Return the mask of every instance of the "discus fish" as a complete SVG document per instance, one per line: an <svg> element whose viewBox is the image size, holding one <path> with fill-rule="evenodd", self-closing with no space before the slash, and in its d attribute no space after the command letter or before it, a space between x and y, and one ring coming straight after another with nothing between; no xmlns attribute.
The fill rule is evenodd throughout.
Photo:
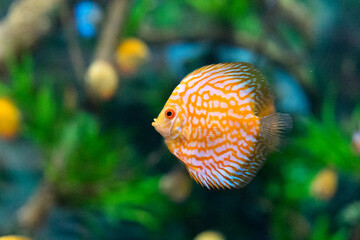
<svg viewBox="0 0 360 240"><path fill-rule="evenodd" d="M265 80L262 74L252 64L241 62L235 63L222 63L205 66L194 71L185 77L174 90L159 115L152 124L163 137L170 152L183 162L192 178L203 186L209 188L242 188L251 181L264 163L267 154L279 146L281 135L292 128L292 120L289 114L275 113L274 101L269 84Z"/></svg>

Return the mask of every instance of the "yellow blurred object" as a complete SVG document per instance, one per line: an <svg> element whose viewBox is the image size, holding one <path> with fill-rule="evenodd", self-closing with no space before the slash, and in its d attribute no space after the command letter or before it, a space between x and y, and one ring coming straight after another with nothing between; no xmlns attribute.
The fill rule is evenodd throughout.
<svg viewBox="0 0 360 240"><path fill-rule="evenodd" d="M310 193L314 198L322 200L330 200L334 195L337 189L337 185L338 177L337 172L331 169L323 169L316 175L311 185Z"/></svg>
<svg viewBox="0 0 360 240"><path fill-rule="evenodd" d="M188 175L181 171L177 170L169 173L161 178L160 183L160 191L164 194L168 196L172 201L180 203L187 199L191 192L192 184L191 186L192 183Z"/></svg>
<svg viewBox="0 0 360 240"><path fill-rule="evenodd" d="M142 41L140 39L134 38L128 38L124 40L119 44L119 45L116 52L116 58L118 66L122 73L127 74L131 74L135 72L138 68L142 64L148 60L150 53L148 46Z"/></svg>
<svg viewBox="0 0 360 240"><path fill-rule="evenodd" d="M20 113L18 109L11 100L10 100L6 98L0 98L0 137L6 139L11 139L17 136L20 126Z"/></svg>
<svg viewBox="0 0 360 240"><path fill-rule="evenodd" d="M225 239L224 235L219 232L210 230L202 232L195 237L194 240L225 240Z"/></svg>
<svg viewBox="0 0 360 240"><path fill-rule="evenodd" d="M9 236L4 236L0 237L0 240L31 240L31 239L26 237L13 235L7 235Z"/></svg>
<svg viewBox="0 0 360 240"><path fill-rule="evenodd" d="M116 72L114 68L108 61L102 60L96 60L90 66L86 75L86 85L89 91L94 97L99 98L103 100L107 100L113 97L115 93L118 86L118 77Z"/></svg>

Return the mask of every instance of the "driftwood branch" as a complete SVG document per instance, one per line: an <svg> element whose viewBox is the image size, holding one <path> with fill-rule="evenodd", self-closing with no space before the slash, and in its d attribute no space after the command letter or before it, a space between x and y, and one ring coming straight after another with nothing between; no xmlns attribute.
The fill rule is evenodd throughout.
<svg viewBox="0 0 360 240"><path fill-rule="evenodd" d="M313 84L312 77L305 64L306 57L283 48L275 42L265 38L258 39L245 33L239 33L235 34L227 30L214 28L210 30L204 28L203 31L194 31L189 33L185 36L180 33L173 32L169 34L167 32L155 29L156 28L147 27L140 32L140 37L149 43L166 45L172 42L183 41L207 41L224 42L236 46L248 49L254 52L264 56L272 62L286 69L297 78L302 85L310 92L313 92Z"/></svg>
<svg viewBox="0 0 360 240"><path fill-rule="evenodd" d="M49 31L51 26L51 16L54 15L55 11L63 0L18 0L13 3L8 12L8 15L0 23L0 63L3 63L15 54L34 45L36 41L37 41Z"/></svg>
<svg viewBox="0 0 360 240"><path fill-rule="evenodd" d="M314 40L314 37L312 23L313 25L312 19L313 19L308 8L300 1L292 1L280 0L282 1L278 1L278 11L286 20L289 23L297 29L301 34L303 36L307 43L311 45Z"/></svg>
<svg viewBox="0 0 360 240"><path fill-rule="evenodd" d="M128 0L113 0L109 5L108 13L105 15L108 15L108 18L103 28L96 50L95 55L95 59L108 60L112 61L114 50L115 50L119 35L120 32L125 19L128 6Z"/></svg>
<svg viewBox="0 0 360 240"><path fill-rule="evenodd" d="M61 5L60 14L60 18L62 25L65 37L67 41L69 57L79 84L81 85L84 73L85 73L85 61L83 55L78 37L78 34L75 25L75 20L71 13L67 2L65 2Z"/></svg>
<svg viewBox="0 0 360 240"><path fill-rule="evenodd" d="M19 209L18 214L17 212L18 223L21 228L30 233L42 225L42 223L46 220L49 213L52 208L55 204L55 192L51 184L44 182L39 187L37 190L23 207Z"/></svg>
<svg viewBox="0 0 360 240"><path fill-rule="evenodd" d="M87 70L84 77L87 84L87 89L91 97L105 100L106 99L110 99L114 94L118 85L118 75L113 63L114 59L114 54L119 36L120 33L125 20L128 7L129 0L112 0L109 6L107 15L108 17L103 27L98 44L95 51L94 58Z"/></svg>

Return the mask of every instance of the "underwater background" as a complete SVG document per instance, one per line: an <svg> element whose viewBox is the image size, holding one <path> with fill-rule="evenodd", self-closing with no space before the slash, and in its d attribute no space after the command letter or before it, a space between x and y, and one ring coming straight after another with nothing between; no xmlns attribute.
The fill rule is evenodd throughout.
<svg viewBox="0 0 360 240"><path fill-rule="evenodd" d="M0 0L0 236L17 235L18 237L0 237L1 240L19 239L115 239L223 240L250 239L360 239L360 2L356 0L116 0L83 1L62 0ZM294 128L279 151L272 153L253 181L244 188L235 190L207 190L191 179L185 168L167 149L162 138L151 125L173 90L188 73L207 64L240 61L250 62L260 69L274 90L277 111L291 114L294 120Z"/></svg>

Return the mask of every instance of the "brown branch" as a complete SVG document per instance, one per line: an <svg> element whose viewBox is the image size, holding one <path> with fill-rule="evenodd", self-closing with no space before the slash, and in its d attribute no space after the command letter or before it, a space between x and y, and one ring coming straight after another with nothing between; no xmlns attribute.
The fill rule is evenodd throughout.
<svg viewBox="0 0 360 240"><path fill-rule="evenodd" d="M81 49L79 41L77 37L77 32L75 28L75 22L71 13L68 6L67 2L64 2L61 7L60 15L60 19L62 24L65 37L67 41L70 60L74 69L75 74L78 81L80 83L82 82L84 73L85 73L85 63Z"/></svg>
<svg viewBox="0 0 360 240"><path fill-rule="evenodd" d="M313 19L309 9L305 4L299 1L277 0L275 1L259 1L261 5L261 9L264 11L261 15L263 26L267 34L276 38L278 42L283 44L286 48L291 48L288 42L285 38L281 31L280 26L283 25L278 23L283 23L287 25L296 30L303 40L305 44L309 47L313 46L314 38Z"/></svg>
<svg viewBox="0 0 360 240"><path fill-rule="evenodd" d="M44 182L39 187L35 193L28 201L17 213L17 217L19 225L22 229L31 233L32 232L42 225L42 224L46 219L50 211L55 204L55 193L53 188L51 184Z"/></svg>
<svg viewBox="0 0 360 240"><path fill-rule="evenodd" d="M110 62L113 58L113 54L117 44L118 36L120 32L126 16L126 12L128 7L128 0L113 0L109 5L108 14L108 18L101 34L99 42L96 49L95 55L95 59L109 60Z"/></svg>
<svg viewBox="0 0 360 240"><path fill-rule="evenodd" d="M314 42L312 18L310 12L302 2L298 1L291 1L281 0L279 1L278 2L278 8L279 12L286 20L289 23L297 29L301 34L304 38L306 42L310 45Z"/></svg>
<svg viewBox="0 0 360 240"><path fill-rule="evenodd" d="M89 95L95 99L107 100L113 96L118 85L118 75L113 63L114 59L114 54L119 35L119 34L124 23L128 6L129 0L113 0L109 5L107 14L108 18L103 27L97 47L95 52L93 61L88 68L84 77Z"/></svg>
<svg viewBox="0 0 360 240"><path fill-rule="evenodd" d="M18 210L17 215L17 220L19 225L23 230L27 232L32 233L42 225L46 220L51 210L56 204L59 194L59 184L61 184L61 178L64 174L65 169L66 165L66 158L69 154L68 149L65 148L63 144L60 144L54 148L54 149L51 153L48 166L46 164L46 170L44 173L44 178L38 188L22 207Z"/></svg>
<svg viewBox="0 0 360 240"><path fill-rule="evenodd" d="M312 77L305 64L306 56L299 55L292 51L286 50L280 46L275 42L265 38L258 38L250 36L245 33L241 33L233 34L232 32L221 29L212 28L211 30L205 28L202 32L199 31L188 33L185 37L179 33L171 32L171 34L167 34L167 32L155 29L155 28L148 27L140 33L140 37L147 42L155 44L164 44L164 45L181 40L182 41L214 41L225 42L237 46L248 49L263 56L264 56L272 62L286 69L297 78L300 83L311 93L314 91Z"/></svg>
<svg viewBox="0 0 360 240"><path fill-rule="evenodd" d="M283 67L295 76L299 81L308 91L313 92L314 88L311 74L309 72L305 63L306 57L295 53L289 50L285 50L274 42L269 40L262 39L262 40L253 39L250 37L248 37L244 34L235 35L234 44L249 49L262 55L268 58L270 61Z"/></svg>
<svg viewBox="0 0 360 240"><path fill-rule="evenodd" d="M15 54L24 49L31 47L38 40L50 30L51 16L58 7L60 2L65 0L19 0L14 2L12 6L11 6L5 19L0 22L0 63L3 63Z"/></svg>

